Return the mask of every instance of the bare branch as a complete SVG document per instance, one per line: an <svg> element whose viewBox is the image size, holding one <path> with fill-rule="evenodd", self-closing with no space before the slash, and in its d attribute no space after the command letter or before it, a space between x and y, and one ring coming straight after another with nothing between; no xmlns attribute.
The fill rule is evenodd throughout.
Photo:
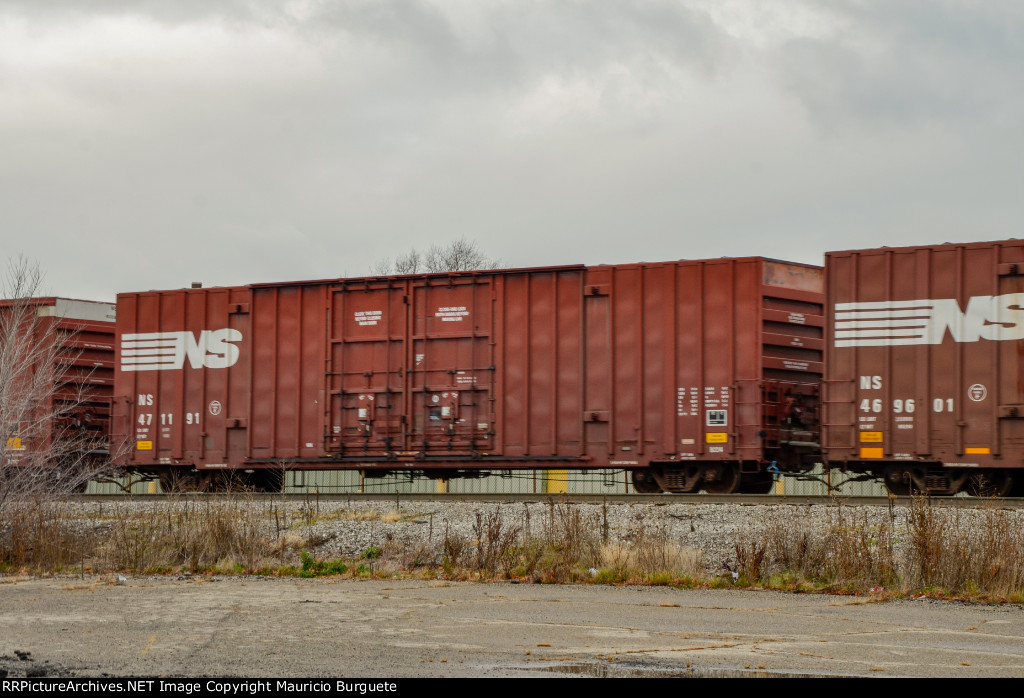
<svg viewBox="0 0 1024 698"><path fill-rule="evenodd" d="M422 271L423 261L419 252L413 247L407 254L396 257L394 268L396 274L414 274Z"/></svg>
<svg viewBox="0 0 1024 698"><path fill-rule="evenodd" d="M45 496L81 489L94 476L110 467L105 421L108 417L110 397L91 381L95 364L79 360L84 350L77 348L77 332L59 317L60 302L39 299L43 275L38 265L22 257L9 260L6 273L0 284L6 299L0 301L0 475L0 513L12 497Z"/></svg>
<svg viewBox="0 0 1024 698"><path fill-rule="evenodd" d="M489 258L481 250L477 242L468 240L464 237L443 245L432 245L423 255L413 247L407 254L397 256L394 260L385 259L373 266L373 273L379 275L452 272L499 268L503 266L499 260Z"/></svg>

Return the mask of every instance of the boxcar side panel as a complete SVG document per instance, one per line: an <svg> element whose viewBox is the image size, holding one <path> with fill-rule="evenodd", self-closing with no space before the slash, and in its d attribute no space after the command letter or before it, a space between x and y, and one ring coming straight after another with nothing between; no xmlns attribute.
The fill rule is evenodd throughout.
<svg viewBox="0 0 1024 698"><path fill-rule="evenodd" d="M581 372L581 270L556 270L501 275L496 278L499 290L497 309L500 314L499 333L496 338L498 360L494 368L498 389L499 411L496 416L499 439L497 452L509 458L572 458L581 456L582 393Z"/></svg>

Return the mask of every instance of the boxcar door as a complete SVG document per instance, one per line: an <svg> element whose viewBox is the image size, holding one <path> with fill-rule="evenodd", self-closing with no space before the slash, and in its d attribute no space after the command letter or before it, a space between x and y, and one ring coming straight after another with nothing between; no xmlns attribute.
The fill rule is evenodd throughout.
<svg viewBox="0 0 1024 698"><path fill-rule="evenodd" d="M335 286L330 293L331 316L327 373L330 393L330 413L327 439L328 451L347 457L381 458L406 450L406 422L403 409L406 391L405 367L407 350L407 314L406 281L386 279L348 282Z"/></svg>
<svg viewBox="0 0 1024 698"><path fill-rule="evenodd" d="M470 457L493 448L493 427L492 423L494 386L494 275L486 274L481 276L423 277L410 281L410 322L411 352L409 367L408 413L411 417L410 448L425 458Z"/></svg>

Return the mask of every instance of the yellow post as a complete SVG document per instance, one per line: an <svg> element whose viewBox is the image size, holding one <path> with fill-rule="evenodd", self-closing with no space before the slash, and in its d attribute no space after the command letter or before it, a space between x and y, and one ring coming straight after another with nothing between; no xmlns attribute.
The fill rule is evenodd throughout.
<svg viewBox="0 0 1024 698"><path fill-rule="evenodd" d="M561 494L568 493L568 470L549 470L547 474L547 493Z"/></svg>
<svg viewBox="0 0 1024 698"><path fill-rule="evenodd" d="M775 483L775 495L785 495L785 482L784 478L780 477Z"/></svg>
<svg viewBox="0 0 1024 698"><path fill-rule="evenodd" d="M149 494L156 494L157 485L156 481L148 481L147 492Z"/></svg>
<svg viewBox="0 0 1024 698"><path fill-rule="evenodd" d="M449 493L449 480L444 478L437 478L437 482L436 489L437 493Z"/></svg>

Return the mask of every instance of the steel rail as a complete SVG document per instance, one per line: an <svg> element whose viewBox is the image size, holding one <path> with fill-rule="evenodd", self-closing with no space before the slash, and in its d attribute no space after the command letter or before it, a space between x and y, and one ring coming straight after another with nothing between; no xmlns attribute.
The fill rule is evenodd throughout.
<svg viewBox="0 0 1024 698"><path fill-rule="evenodd" d="M104 501L127 500L155 502L179 499L219 499L237 497L258 501L273 500L298 502L312 500L327 502L349 501L354 502L376 502L381 501L412 502L513 503L535 503L564 502L580 504L642 504L658 506L673 504L736 504L752 506L774 506L783 505L806 506L909 506L918 499L932 506L948 508L990 508L1016 509L1024 507L1024 498L930 497L791 495L715 494L555 494L533 493L355 493L317 492L261 493L237 492L233 493L144 494L94 494L72 495L74 501Z"/></svg>

